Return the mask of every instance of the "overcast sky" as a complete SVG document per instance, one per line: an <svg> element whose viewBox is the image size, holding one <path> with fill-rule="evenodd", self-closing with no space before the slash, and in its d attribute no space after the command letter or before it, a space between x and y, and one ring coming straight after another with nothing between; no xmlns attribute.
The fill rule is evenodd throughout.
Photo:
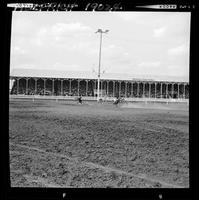
<svg viewBox="0 0 199 200"><path fill-rule="evenodd" d="M13 12L11 47L11 69L16 68L50 69L63 70L71 70L90 71L98 69L99 51L99 33L95 35L96 29L110 30L107 34L103 34L102 51L102 59L101 68L108 73L123 73L153 76L165 75L168 76L189 76L189 53L190 31L190 13L159 12L34 12Z"/></svg>

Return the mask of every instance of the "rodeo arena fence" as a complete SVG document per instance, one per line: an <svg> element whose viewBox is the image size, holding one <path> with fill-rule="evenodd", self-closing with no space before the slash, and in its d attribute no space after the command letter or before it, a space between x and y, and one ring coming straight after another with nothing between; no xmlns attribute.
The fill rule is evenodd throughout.
<svg viewBox="0 0 199 200"><path fill-rule="evenodd" d="M36 99L73 100L80 96L82 96L84 100L97 101L97 78L93 78L93 74L87 76L83 74L72 74L68 72L56 74L57 71L53 73L53 76L39 70L28 70L16 69L11 73L10 78L10 98L27 98L35 100ZM124 98L126 102L142 102L149 103L151 102L174 103L176 102L189 104L189 83L184 81L176 81L144 79L134 79L127 77L121 77L102 77L100 81L100 97L102 101L113 101L116 97L120 97Z"/></svg>

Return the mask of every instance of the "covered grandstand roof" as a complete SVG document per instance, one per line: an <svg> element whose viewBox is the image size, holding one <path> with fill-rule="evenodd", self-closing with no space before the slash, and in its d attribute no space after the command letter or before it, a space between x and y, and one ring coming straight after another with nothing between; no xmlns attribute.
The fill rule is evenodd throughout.
<svg viewBox="0 0 199 200"><path fill-rule="evenodd" d="M92 72L88 71L60 71L56 70L40 69L33 69L15 68L10 72L10 76L13 77L32 77L51 78L65 78L84 79L97 79L97 73ZM131 80L140 81L146 81L144 80L151 81L155 81L174 82L188 82L188 78L187 77L167 76L155 76L139 75L135 75L119 73L106 73L106 72L101 74L101 79L108 80L122 80L133 81Z"/></svg>

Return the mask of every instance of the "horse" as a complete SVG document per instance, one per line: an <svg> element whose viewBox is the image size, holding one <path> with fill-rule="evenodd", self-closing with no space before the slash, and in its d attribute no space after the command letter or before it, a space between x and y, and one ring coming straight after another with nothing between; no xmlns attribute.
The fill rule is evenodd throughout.
<svg viewBox="0 0 199 200"><path fill-rule="evenodd" d="M116 98L118 99L114 100L113 104L117 106L119 103L125 103L126 102L124 98Z"/></svg>
<svg viewBox="0 0 199 200"><path fill-rule="evenodd" d="M81 96L74 99L77 101L78 101L79 104L82 104L82 97Z"/></svg>

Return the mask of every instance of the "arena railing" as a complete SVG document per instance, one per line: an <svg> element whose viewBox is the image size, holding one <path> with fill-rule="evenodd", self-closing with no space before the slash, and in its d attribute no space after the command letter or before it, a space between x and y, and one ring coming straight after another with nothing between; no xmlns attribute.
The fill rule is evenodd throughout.
<svg viewBox="0 0 199 200"><path fill-rule="evenodd" d="M163 103L185 103L189 104L189 99L181 99L163 98L150 98L128 97L129 98L124 98L125 102L138 102L147 103ZM26 95L21 94L15 95L13 94L8 97L11 99L30 99L34 100L38 99L55 100L77 100L78 96L59 96L41 95ZM82 99L88 101L92 101L96 100L97 102L97 97L89 96L83 96ZM107 102L113 101L116 98L114 97L101 97L102 101Z"/></svg>

